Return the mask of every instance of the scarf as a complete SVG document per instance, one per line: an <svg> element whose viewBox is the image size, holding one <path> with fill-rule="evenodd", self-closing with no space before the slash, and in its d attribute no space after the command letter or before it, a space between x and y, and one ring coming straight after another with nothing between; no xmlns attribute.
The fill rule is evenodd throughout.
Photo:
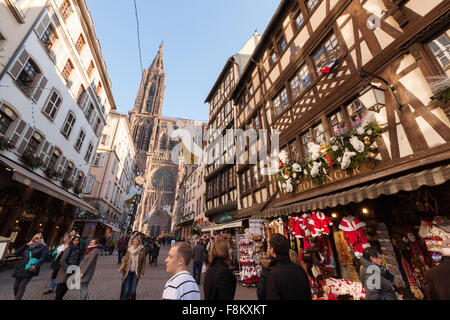
<svg viewBox="0 0 450 320"><path fill-rule="evenodd" d="M89 253L95 249L99 248L101 246L97 245L94 245L96 246L91 246L93 247L89 246L85 251L84 257L85 256L89 254Z"/></svg>
<svg viewBox="0 0 450 320"><path fill-rule="evenodd" d="M144 246L140 245L135 249L132 245L128 250L130 258L129 267L129 271L134 272L137 274L137 270L139 261L139 257L143 247Z"/></svg>

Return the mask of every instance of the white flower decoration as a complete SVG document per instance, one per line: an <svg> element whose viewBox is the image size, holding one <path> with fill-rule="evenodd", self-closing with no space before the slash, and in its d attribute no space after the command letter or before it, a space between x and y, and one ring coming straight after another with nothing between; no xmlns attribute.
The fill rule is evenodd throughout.
<svg viewBox="0 0 450 320"><path fill-rule="evenodd" d="M365 134L365 131L363 127L362 126L360 127L356 130L358 134L358 135L362 135Z"/></svg>
<svg viewBox="0 0 450 320"><path fill-rule="evenodd" d="M283 183L282 186L283 189L286 189L287 185L286 183Z"/></svg>
<svg viewBox="0 0 450 320"><path fill-rule="evenodd" d="M286 180L290 179L289 178L289 176L287 175L283 175L283 178Z"/></svg>
<svg viewBox="0 0 450 320"><path fill-rule="evenodd" d="M342 157L338 157L337 160L338 162L342 162Z"/></svg>
<svg viewBox="0 0 450 320"><path fill-rule="evenodd" d="M368 129L366 133L368 134L366 135L372 135L373 131L370 129L369 130Z"/></svg>
<svg viewBox="0 0 450 320"><path fill-rule="evenodd" d="M293 186L290 178L288 181L287 179L286 186L286 192L292 192L293 190Z"/></svg>
<svg viewBox="0 0 450 320"><path fill-rule="evenodd" d="M308 172L305 168L303 171L303 172L305 176L309 173Z"/></svg>
<svg viewBox="0 0 450 320"><path fill-rule="evenodd" d="M278 156L281 162L283 163L287 163L288 159L288 155L286 151L284 150L281 152L280 152Z"/></svg>
<svg viewBox="0 0 450 320"><path fill-rule="evenodd" d="M296 179L297 177L297 173L293 173L293 178Z"/></svg>
<svg viewBox="0 0 450 320"><path fill-rule="evenodd" d="M297 163L294 163L292 167L294 172L301 172L302 170L301 166Z"/></svg>
<svg viewBox="0 0 450 320"><path fill-rule="evenodd" d="M336 145L333 145L332 148L333 151L337 152L339 149L340 148Z"/></svg>

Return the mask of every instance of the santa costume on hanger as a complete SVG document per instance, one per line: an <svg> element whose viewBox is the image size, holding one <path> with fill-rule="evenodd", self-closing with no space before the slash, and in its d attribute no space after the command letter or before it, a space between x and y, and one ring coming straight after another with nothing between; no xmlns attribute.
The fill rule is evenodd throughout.
<svg viewBox="0 0 450 320"><path fill-rule="evenodd" d="M329 227L333 225L333 224L330 218L320 211L316 211L318 212L314 212L308 222L310 227L311 232L313 237L317 237L323 235L323 234L328 235L330 234L330 229Z"/></svg>
<svg viewBox="0 0 450 320"><path fill-rule="evenodd" d="M344 232L344 237L348 246L352 245L356 257L359 259L362 257L364 250L371 246L368 242L363 229L366 225L365 223L360 221L356 218L350 215L351 216L344 217L340 223L339 228L341 230Z"/></svg>

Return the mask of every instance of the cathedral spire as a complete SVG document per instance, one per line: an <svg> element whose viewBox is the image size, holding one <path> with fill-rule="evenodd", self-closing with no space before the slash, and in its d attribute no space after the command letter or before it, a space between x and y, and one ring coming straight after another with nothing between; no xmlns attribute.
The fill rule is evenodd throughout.
<svg viewBox="0 0 450 320"><path fill-rule="evenodd" d="M163 55L164 45L164 41L162 41L159 47L159 50L152 64L149 69L157 69L164 70L164 62Z"/></svg>

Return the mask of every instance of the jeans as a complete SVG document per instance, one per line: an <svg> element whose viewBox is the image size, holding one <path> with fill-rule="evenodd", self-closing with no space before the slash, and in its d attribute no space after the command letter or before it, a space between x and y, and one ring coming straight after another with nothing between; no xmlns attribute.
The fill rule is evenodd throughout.
<svg viewBox="0 0 450 320"><path fill-rule="evenodd" d="M126 255L126 251L120 250L118 252L118 264L121 264L122 262L123 257Z"/></svg>
<svg viewBox="0 0 450 320"><path fill-rule="evenodd" d="M135 272L129 272L127 277L123 283L122 285L121 294L121 300L136 300L136 291L137 285L139 280L136 275Z"/></svg>
<svg viewBox="0 0 450 320"><path fill-rule="evenodd" d="M51 279L50 282L49 289L54 291L56 287L55 279Z"/></svg>
<svg viewBox="0 0 450 320"><path fill-rule="evenodd" d="M89 283L82 283L80 284L81 296L81 300L88 300L88 291Z"/></svg>
<svg viewBox="0 0 450 320"><path fill-rule="evenodd" d="M67 284L64 282L65 283L57 284L56 289L56 295L55 300L63 300L63 296L64 297L68 290Z"/></svg>
<svg viewBox="0 0 450 320"><path fill-rule="evenodd" d="M156 267L157 263L158 256L151 256L151 259L149 263L150 265L153 264L154 264Z"/></svg>
<svg viewBox="0 0 450 320"><path fill-rule="evenodd" d="M201 261L195 261L197 262L193 262L193 276L196 281L196 282L198 285L200 284L201 274L203 262Z"/></svg>
<svg viewBox="0 0 450 320"><path fill-rule="evenodd" d="M32 278L16 278L14 284L14 292L15 300L22 300L22 298L25 292L27 286L31 279Z"/></svg>

